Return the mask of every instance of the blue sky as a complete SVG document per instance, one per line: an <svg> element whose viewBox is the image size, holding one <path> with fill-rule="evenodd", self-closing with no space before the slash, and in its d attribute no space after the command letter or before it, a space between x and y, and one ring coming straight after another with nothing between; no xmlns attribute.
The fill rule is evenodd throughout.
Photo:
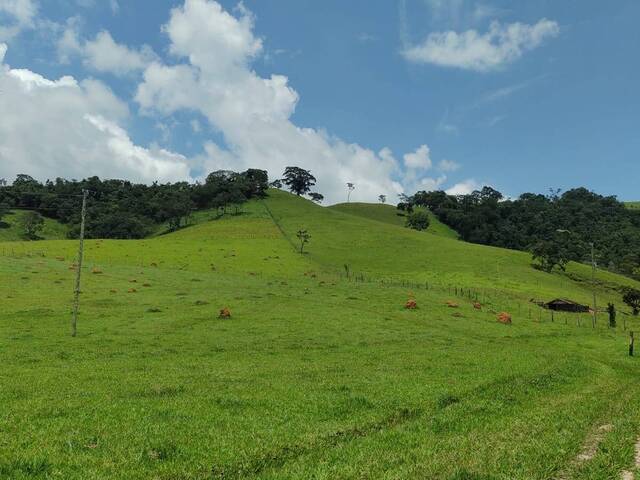
<svg viewBox="0 0 640 480"><path fill-rule="evenodd" d="M266 168L275 179L284 165L300 165L316 173L319 189L330 202L344 201L347 180L356 184L353 200L373 200L379 195L437 188L460 194L487 183L513 197L523 192L583 186L628 200L640 198L640 134L640 56L639 1L606 2L585 0L513 1L428 0L366 1L289 1L137 0L0 0L0 42L7 46L0 81L0 178L26 172L43 179L59 175L74 178L94 174L145 181L195 179L213 168Z"/></svg>

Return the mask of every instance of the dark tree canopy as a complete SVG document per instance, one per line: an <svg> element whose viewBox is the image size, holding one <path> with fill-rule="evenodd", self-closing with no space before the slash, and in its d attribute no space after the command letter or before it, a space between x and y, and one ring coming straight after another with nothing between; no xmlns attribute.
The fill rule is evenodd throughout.
<svg viewBox="0 0 640 480"><path fill-rule="evenodd" d="M420 231L426 230L429 226L430 220L428 213L424 211L415 211L407 216L406 226L412 229Z"/></svg>
<svg viewBox="0 0 640 480"><path fill-rule="evenodd" d="M530 250L532 254L533 260L537 262L538 268L548 273L549 273L557 266L560 270L564 271L570 258L570 251L565 242L554 240L540 240L531 246Z"/></svg>
<svg viewBox="0 0 640 480"><path fill-rule="evenodd" d="M144 185L122 180L102 180L97 177L91 177L81 181L58 178L43 184L24 174L19 175L11 185L0 187L0 205L6 205L10 208L30 209L69 226L69 235L75 238L79 233L81 198L82 189L90 191L87 213L86 238L114 238L129 239L142 238L157 230L157 225L166 224L169 231L183 227L194 210L216 208L221 216L232 206L237 212L242 204L252 198L265 196L268 188L268 175L264 170L250 169L245 172L217 171L208 175L204 183L191 184L186 182Z"/></svg>
<svg viewBox="0 0 640 480"><path fill-rule="evenodd" d="M315 192L311 192L309 195L310 199L315 202L317 203L321 203L324 199L324 197L322 194Z"/></svg>
<svg viewBox="0 0 640 480"><path fill-rule="evenodd" d="M42 215L37 212L33 211L25 212L20 221L20 226L22 230L23 235L26 239L33 240L37 239L39 234L42 230L44 226L44 219Z"/></svg>
<svg viewBox="0 0 640 480"><path fill-rule="evenodd" d="M291 192L299 196L309 193L311 189L316 183L316 179L310 172L299 167L286 167L285 171L283 175L282 183L288 187Z"/></svg>
<svg viewBox="0 0 640 480"><path fill-rule="evenodd" d="M4 216L8 213L10 209L10 205L7 203L2 201L2 199L0 199L0 223L1 223Z"/></svg>
<svg viewBox="0 0 640 480"><path fill-rule="evenodd" d="M623 295L623 300L625 304L632 308L633 314L634 316L638 316L640 313L640 290L632 288L627 288Z"/></svg>
<svg viewBox="0 0 640 480"><path fill-rule="evenodd" d="M462 240L517 250L532 251L544 270L558 266L562 267L567 261L590 262L590 242L594 243L597 263L600 267L640 279L640 210L629 209L615 198L602 196L583 188L572 189L562 194L556 189L548 195L526 193L515 199L504 199L501 193L490 187L485 187L468 195L453 196L441 191L428 192L420 191L410 197L401 198L401 205L406 209L409 203L429 208L438 219L458 232ZM558 230L567 231L566 235L558 235Z"/></svg>

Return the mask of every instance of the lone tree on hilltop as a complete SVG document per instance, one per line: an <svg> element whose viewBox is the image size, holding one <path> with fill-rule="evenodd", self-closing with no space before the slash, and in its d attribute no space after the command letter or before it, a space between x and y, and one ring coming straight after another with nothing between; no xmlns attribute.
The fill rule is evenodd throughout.
<svg viewBox="0 0 640 480"><path fill-rule="evenodd" d="M286 185L291 192L299 196L307 194L316 183L316 178L308 171L298 167L286 167L285 171L283 175L282 183Z"/></svg>
<svg viewBox="0 0 640 480"><path fill-rule="evenodd" d="M309 194L310 199L315 202L317 203L321 203L324 199L324 197L322 194L315 192L313 192Z"/></svg>
<svg viewBox="0 0 640 480"><path fill-rule="evenodd" d="M304 252L304 246L310 241L311 237L307 230L299 230L297 233L297 238L299 239L300 243L300 253L303 254Z"/></svg>
<svg viewBox="0 0 640 480"><path fill-rule="evenodd" d="M378 200L383 204L385 204L387 199L387 196L385 195L379 195Z"/></svg>
<svg viewBox="0 0 640 480"><path fill-rule="evenodd" d="M348 196L347 201L350 202L350 197L351 193L355 190L355 184L350 182L346 184L348 189Z"/></svg>
<svg viewBox="0 0 640 480"><path fill-rule="evenodd" d="M40 213L32 211L30 211L25 213L25 214L20 221L20 224L23 231L24 236L28 239L33 240L38 239L37 234L43 230L44 224L44 219Z"/></svg>
<svg viewBox="0 0 640 480"><path fill-rule="evenodd" d="M625 304L632 308L633 314L634 316L638 316L640 313L640 290L632 288L627 288L623 296L623 300Z"/></svg>

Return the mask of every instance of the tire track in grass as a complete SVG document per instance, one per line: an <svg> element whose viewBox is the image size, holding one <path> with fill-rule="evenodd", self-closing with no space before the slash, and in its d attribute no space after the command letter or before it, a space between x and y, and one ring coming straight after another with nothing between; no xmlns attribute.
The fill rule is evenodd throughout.
<svg viewBox="0 0 640 480"><path fill-rule="evenodd" d="M214 465L209 471L208 479L229 480L252 478L261 474L268 470L281 468L286 464L314 451L330 449L382 431L396 428L424 418L426 410L419 408L400 408L382 419L359 427L357 426L341 430L318 438L309 442L287 445L225 465ZM531 396L535 391L550 393L554 389L578 379L574 372L567 375L561 367L548 371L540 372L532 376L518 377L510 375L475 387L460 397L459 403L467 403L469 398L502 398L520 401ZM447 407L443 404L440 409Z"/></svg>
<svg viewBox="0 0 640 480"><path fill-rule="evenodd" d="M634 466L635 470L640 470L640 436L635 445L635 449ZM621 473L621 480L635 480L636 477L632 470L626 470Z"/></svg>
<svg viewBox="0 0 640 480"><path fill-rule="evenodd" d="M233 479L242 479L258 475L268 469L279 468L283 466L288 462L300 457L316 449L332 448L355 439L367 436L383 430L395 428L403 424L414 420L421 416L423 412L418 409L401 408L379 421L360 427L354 427L334 432L315 441L304 444L287 445L235 464L225 465L217 465L211 468L211 474L208 478L224 480Z"/></svg>
<svg viewBox="0 0 640 480"><path fill-rule="evenodd" d="M603 424L590 432L583 443L580 451L578 454L570 464L568 468L564 470L553 479L556 480L569 480L571 477L568 470L572 470L592 460L595 456L606 434L613 430L613 425L609 424Z"/></svg>

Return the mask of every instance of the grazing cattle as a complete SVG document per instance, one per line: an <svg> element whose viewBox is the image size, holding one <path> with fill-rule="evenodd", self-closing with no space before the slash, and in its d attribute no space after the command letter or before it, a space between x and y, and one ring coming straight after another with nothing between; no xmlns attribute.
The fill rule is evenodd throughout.
<svg viewBox="0 0 640 480"><path fill-rule="evenodd" d="M219 314L219 318L224 319L230 319L231 317L231 313L229 309L225 307L226 308L221 309Z"/></svg>
<svg viewBox="0 0 640 480"><path fill-rule="evenodd" d="M416 309L417 307L417 302L414 300L416 299L410 299L406 302L405 307L407 309Z"/></svg>
<svg viewBox="0 0 640 480"><path fill-rule="evenodd" d="M446 304L449 308L459 308L459 304L458 304L455 302L451 301L447 301Z"/></svg>
<svg viewBox="0 0 640 480"><path fill-rule="evenodd" d="M478 302L474 302L473 305L474 309L480 310L482 309L482 305Z"/></svg>
<svg viewBox="0 0 640 480"><path fill-rule="evenodd" d="M512 318L510 314L505 312L500 312L502 313L499 313L497 318L500 323L507 325L511 325L512 323Z"/></svg>

